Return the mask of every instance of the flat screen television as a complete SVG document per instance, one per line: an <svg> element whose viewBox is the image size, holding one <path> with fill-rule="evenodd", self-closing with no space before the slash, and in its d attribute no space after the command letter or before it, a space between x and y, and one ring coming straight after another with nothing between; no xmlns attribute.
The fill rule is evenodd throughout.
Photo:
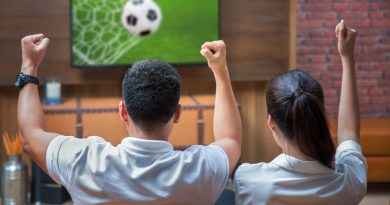
<svg viewBox="0 0 390 205"><path fill-rule="evenodd" d="M148 59L160 59L172 64L200 64L206 62L198 52L203 42L219 39L220 28L219 0L71 0L71 62L73 67L119 67L128 66L139 60Z"/></svg>

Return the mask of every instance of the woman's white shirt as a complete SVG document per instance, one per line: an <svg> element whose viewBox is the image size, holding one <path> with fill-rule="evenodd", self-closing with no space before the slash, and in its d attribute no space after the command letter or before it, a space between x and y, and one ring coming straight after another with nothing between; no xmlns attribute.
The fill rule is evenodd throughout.
<svg viewBox="0 0 390 205"><path fill-rule="evenodd" d="M270 163L244 164L237 169L234 180L236 192L236 204L246 205L251 204L313 204L317 205L322 204L358 204L363 198L365 194L367 185L367 165L366 160L362 153L360 145L352 140L341 142L337 149L335 159L335 171L329 168L316 161L303 161L285 154L281 154Z"/></svg>

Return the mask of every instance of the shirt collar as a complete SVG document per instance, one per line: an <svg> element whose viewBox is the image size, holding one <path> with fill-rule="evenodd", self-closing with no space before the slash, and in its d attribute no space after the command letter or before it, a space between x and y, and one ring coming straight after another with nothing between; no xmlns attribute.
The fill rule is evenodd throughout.
<svg viewBox="0 0 390 205"><path fill-rule="evenodd" d="M295 172L311 174L323 174L333 172L333 170L323 165L317 161L304 161L291 156L286 154L281 154L275 158L271 163L278 165L288 170Z"/></svg>
<svg viewBox="0 0 390 205"><path fill-rule="evenodd" d="M120 145L124 146L124 147L136 152L148 154L156 154L169 152L173 151L173 146L169 142L161 140L150 140L142 139L134 137L127 137L122 140L122 141Z"/></svg>

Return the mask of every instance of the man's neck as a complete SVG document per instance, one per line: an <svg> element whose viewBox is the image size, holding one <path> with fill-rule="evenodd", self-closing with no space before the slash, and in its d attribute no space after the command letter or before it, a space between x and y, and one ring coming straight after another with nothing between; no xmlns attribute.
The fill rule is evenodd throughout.
<svg viewBox="0 0 390 205"><path fill-rule="evenodd" d="M168 141L168 138L170 134L171 133L164 130L164 129L152 132L148 132L148 133L143 131L138 128L132 128L134 129L128 128L128 130L129 136L141 139L150 140L159 140Z"/></svg>

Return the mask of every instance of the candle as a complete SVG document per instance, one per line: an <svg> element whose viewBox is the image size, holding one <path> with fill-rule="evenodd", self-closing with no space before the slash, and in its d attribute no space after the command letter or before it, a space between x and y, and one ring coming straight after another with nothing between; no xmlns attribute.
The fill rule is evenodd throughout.
<svg viewBox="0 0 390 205"><path fill-rule="evenodd" d="M61 84L59 81L53 80L49 80L51 81L47 81L45 85L45 95L44 102L49 105L58 105L62 104L61 93Z"/></svg>
<svg viewBox="0 0 390 205"><path fill-rule="evenodd" d="M47 82L46 85L46 98L49 99L60 99L61 97L61 83L59 82L53 81L51 82Z"/></svg>

